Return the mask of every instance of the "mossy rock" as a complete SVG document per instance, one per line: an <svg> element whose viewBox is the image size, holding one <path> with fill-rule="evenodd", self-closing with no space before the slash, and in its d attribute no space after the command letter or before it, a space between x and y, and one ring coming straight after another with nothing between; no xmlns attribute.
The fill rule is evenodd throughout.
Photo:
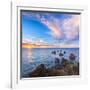
<svg viewBox="0 0 90 90"><path fill-rule="evenodd" d="M75 75L79 75L79 67L75 65L74 64L73 69Z"/></svg>
<svg viewBox="0 0 90 90"><path fill-rule="evenodd" d="M66 65L64 69L68 74L69 75L79 75L79 69L77 65L71 64L67 64L69 65Z"/></svg>
<svg viewBox="0 0 90 90"><path fill-rule="evenodd" d="M65 66L69 64L71 63L66 59L63 58L61 63L64 67Z"/></svg>
<svg viewBox="0 0 90 90"><path fill-rule="evenodd" d="M63 76L67 75L67 71L66 73L63 69L57 70L54 69L48 72L48 76Z"/></svg>

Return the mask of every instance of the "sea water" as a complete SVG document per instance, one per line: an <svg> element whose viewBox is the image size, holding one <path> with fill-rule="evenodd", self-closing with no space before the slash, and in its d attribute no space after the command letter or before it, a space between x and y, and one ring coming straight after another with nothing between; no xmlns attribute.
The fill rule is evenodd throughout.
<svg viewBox="0 0 90 90"><path fill-rule="evenodd" d="M79 62L79 48L35 48L33 49L29 48L31 49L26 48L22 48L21 64L21 77L27 76L26 75L34 70L35 70L35 69L38 65L43 64L47 67L45 68L49 68L52 67L55 63L54 64L55 60L55 57L59 57L58 58L60 57L59 54L61 51L63 54L64 50L66 52L63 57L69 60L69 57L70 53L73 53L76 57L75 61L78 62ZM52 54L52 51L56 51L56 54Z"/></svg>

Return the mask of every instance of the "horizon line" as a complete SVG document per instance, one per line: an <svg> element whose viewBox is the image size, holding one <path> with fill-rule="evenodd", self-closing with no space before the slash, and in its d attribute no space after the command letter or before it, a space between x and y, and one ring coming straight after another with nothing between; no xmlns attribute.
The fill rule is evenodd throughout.
<svg viewBox="0 0 90 90"><path fill-rule="evenodd" d="M79 48L79 46L67 45L44 45L34 44L26 43L22 43L22 48Z"/></svg>

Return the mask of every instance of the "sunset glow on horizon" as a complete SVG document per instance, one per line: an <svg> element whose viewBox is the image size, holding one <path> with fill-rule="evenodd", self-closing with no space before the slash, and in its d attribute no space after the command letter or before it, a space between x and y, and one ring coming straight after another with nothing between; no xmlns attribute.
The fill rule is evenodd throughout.
<svg viewBox="0 0 90 90"><path fill-rule="evenodd" d="M38 12L32 11L22 11L21 15L22 15L22 43L26 43L31 44L31 46L29 45L30 47L34 47L33 44L36 44L38 46L37 42L38 43L43 46L47 45L51 45L62 46L62 47L64 46L69 47L73 46L74 47L79 47L79 35L80 19L80 14L69 13L51 12L42 12L36 11Z"/></svg>

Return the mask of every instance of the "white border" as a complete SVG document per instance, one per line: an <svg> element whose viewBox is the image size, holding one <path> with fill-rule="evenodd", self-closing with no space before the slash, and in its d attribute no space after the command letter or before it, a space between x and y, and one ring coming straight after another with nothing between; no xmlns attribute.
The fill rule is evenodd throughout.
<svg viewBox="0 0 90 90"><path fill-rule="evenodd" d="M31 4L28 2L23 2L25 3L19 2L20 3L16 2L13 2L15 3L11 3L11 15L12 17L11 22L12 26L11 24L12 34L12 57L11 66L12 70L11 85L12 88L23 87L34 87L47 86L64 85L68 85L72 84L74 85L83 83L81 84L83 84L87 82L86 78L87 76L86 77L87 73L87 67L86 69L87 64L87 60L86 62L87 57L86 52L85 54L87 48L86 48L87 46L85 44L87 38L87 34L85 30L86 30L86 17L87 19L86 12L87 14L86 9L87 8L84 8L76 6L71 6L71 7L66 5L60 6L42 5L39 7L38 8L38 3L33 4L33 7L31 2ZM65 76L55 77L49 77L49 79L45 77L43 78L33 78L28 80L24 79L20 80L20 24L19 26L20 22L20 11L21 9L26 10L36 10L41 11L39 10L44 11L55 11L76 12L80 12L81 14L81 24L80 39L81 39L80 42L80 60L81 58L80 67L81 65L80 70L80 76L71 76L63 77ZM46 7L43 7L44 6ZM41 8L42 7L44 8Z"/></svg>

